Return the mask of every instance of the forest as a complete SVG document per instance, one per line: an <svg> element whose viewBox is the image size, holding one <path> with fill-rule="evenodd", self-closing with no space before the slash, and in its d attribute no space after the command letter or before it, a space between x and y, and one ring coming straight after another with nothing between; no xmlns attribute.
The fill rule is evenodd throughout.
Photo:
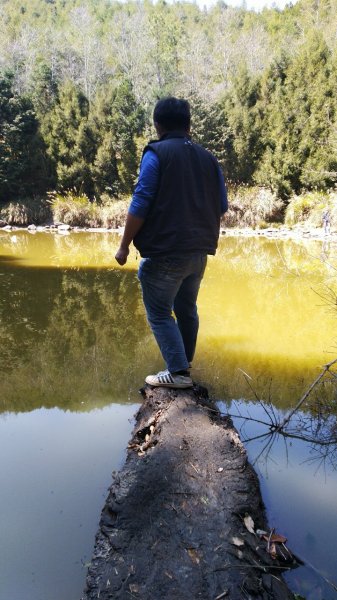
<svg viewBox="0 0 337 600"><path fill-rule="evenodd" d="M120 2L110 0L0 0L0 208L12 203L35 201L41 207L48 197L55 203L72 195L85 202L107 205L132 193L143 145L154 135L151 120L153 105L159 97L174 95L187 98L192 103L192 137L217 155L229 186L257 186L269 190L285 207L293 195L307 193L327 193L335 189L337 178L337 0L301 0L283 10L265 9L260 12L228 6L221 0L210 10L185 1L169 4L163 0L154 3L148 0Z"/></svg>

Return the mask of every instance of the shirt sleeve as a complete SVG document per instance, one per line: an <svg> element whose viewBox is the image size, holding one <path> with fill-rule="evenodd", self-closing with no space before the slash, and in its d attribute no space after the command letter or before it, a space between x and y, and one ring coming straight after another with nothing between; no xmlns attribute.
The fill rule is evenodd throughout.
<svg viewBox="0 0 337 600"><path fill-rule="evenodd" d="M156 195L158 189L160 176L160 165L158 156L152 150L148 150L143 156L140 167L139 175L128 211L131 214L137 217L146 218L152 203Z"/></svg>
<svg viewBox="0 0 337 600"><path fill-rule="evenodd" d="M219 178L220 183L221 201L221 215L223 215L228 209L228 201L227 190L224 179L223 174L220 168L220 166L218 166Z"/></svg>

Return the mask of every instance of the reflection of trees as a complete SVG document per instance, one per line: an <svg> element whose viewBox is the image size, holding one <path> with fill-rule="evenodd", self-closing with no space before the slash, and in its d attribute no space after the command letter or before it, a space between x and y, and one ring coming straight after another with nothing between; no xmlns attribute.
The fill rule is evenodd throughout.
<svg viewBox="0 0 337 600"><path fill-rule="evenodd" d="M2 320L0 356L5 377L1 383L3 404L2 410L28 410L43 404L49 406L59 405L69 408L107 403L119 395L125 396L125 389L132 386L146 352L140 352L140 345L148 331L143 313L140 294L135 273L129 271L89 270L16 269L5 287L1 300Z"/></svg>
<svg viewBox="0 0 337 600"><path fill-rule="evenodd" d="M249 377L244 373L244 377L257 403L262 409L263 417L257 419L248 412L243 415L242 408L237 405L237 413L230 416L243 420L241 431L244 435L243 441L247 443L259 439L264 442L255 462L262 457L267 462L274 444L281 435L285 441L295 439L309 443L310 454L309 461L316 461L323 465L329 462L333 469L337 469L337 386L336 359L325 365L318 377L312 382L292 409L285 414L273 405L271 395L266 398L262 398L255 389ZM258 423L262 430L259 434L251 437L244 433L244 425L250 422Z"/></svg>
<svg viewBox="0 0 337 600"><path fill-rule="evenodd" d="M0 372L7 378L12 371L18 369L28 359L32 347L37 345L43 338L48 321L48 317L52 307L55 295L60 284L61 273L55 270L40 270L16 268L11 270L9 262L5 262L0 271L1 275L0 314Z"/></svg>

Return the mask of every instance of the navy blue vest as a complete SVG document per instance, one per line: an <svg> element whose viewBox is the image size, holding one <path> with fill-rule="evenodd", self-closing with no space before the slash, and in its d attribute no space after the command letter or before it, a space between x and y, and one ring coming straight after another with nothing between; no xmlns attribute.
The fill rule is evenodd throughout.
<svg viewBox="0 0 337 600"><path fill-rule="evenodd" d="M194 253L215 254L218 242L221 211L221 194L218 164L214 156L198 144L193 143L189 138L179 133L168 133L158 141L149 143L144 152L150 149L157 154L160 164L160 180L158 190L149 212L141 229L132 241L143 257L151 257L165 255L184 255L188 253Z"/></svg>

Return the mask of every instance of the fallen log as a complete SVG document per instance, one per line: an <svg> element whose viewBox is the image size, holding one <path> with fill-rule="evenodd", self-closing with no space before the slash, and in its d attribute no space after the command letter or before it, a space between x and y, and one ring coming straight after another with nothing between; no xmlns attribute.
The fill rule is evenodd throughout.
<svg viewBox="0 0 337 600"><path fill-rule="evenodd" d="M82 600L132 600L177 600L264 599L283 600L293 598L280 574L296 564L290 552L281 562L279 555L270 552L271 538L259 536L258 531L266 533L268 529L257 477L247 458L247 454L229 418L221 416L215 404L209 402L205 388L196 387L191 390L174 390L146 387L143 391L144 401L136 416L136 423L124 467L114 478L101 518L92 561L88 570L86 588Z"/></svg>

